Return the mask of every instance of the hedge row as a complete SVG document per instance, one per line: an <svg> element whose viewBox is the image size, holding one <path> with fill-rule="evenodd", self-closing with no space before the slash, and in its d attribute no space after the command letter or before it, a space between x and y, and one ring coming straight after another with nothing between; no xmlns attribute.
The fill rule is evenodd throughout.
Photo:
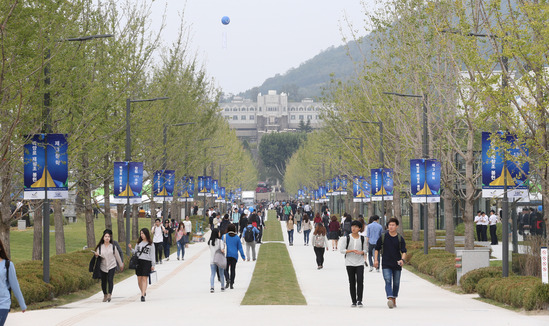
<svg viewBox="0 0 549 326"><path fill-rule="evenodd" d="M514 276L503 278L502 277L484 278L479 281L476 287L477 291L482 298L489 298L516 307L523 308L527 310L540 309L545 308L549 303L549 284L543 284L538 277Z"/></svg>
<svg viewBox="0 0 549 326"><path fill-rule="evenodd" d="M452 285L456 283L457 275L455 264L455 255L443 250L430 250L428 255L424 255L422 250L413 250L408 252L407 256L407 261L419 271L422 273L430 275L442 283Z"/></svg>
<svg viewBox="0 0 549 326"><path fill-rule="evenodd" d="M473 270L463 275L460 279L460 284L463 290L467 293L473 293L477 292L476 287L478 283L481 279L488 278L496 278L502 276L502 267L484 267L486 268L481 268Z"/></svg>
<svg viewBox="0 0 549 326"><path fill-rule="evenodd" d="M50 261L50 283L48 284L43 282L43 268L42 261L26 261L15 265L18 280L24 297L27 304L50 300L55 297L74 292L87 289L98 281L91 278L91 274L88 270L90 260L92 257L92 253L88 251L79 251L75 252L53 256ZM125 255L124 259L126 267L130 258ZM13 306L18 306L17 300L12 299Z"/></svg>

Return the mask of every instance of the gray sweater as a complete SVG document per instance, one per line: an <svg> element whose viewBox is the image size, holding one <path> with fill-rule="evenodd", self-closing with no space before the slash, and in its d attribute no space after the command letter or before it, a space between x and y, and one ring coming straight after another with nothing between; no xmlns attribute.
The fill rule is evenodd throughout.
<svg viewBox="0 0 549 326"><path fill-rule="evenodd" d="M132 253L140 252L142 253L138 253L139 259L144 260L151 261L153 267L154 265L155 267L155 252L154 245L150 245L147 241L143 241L139 243L138 243L136 247L132 249Z"/></svg>

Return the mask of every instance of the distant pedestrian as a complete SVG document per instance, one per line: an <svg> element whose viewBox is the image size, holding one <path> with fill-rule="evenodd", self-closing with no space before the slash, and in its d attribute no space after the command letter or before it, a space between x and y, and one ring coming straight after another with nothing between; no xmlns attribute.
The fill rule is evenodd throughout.
<svg viewBox="0 0 549 326"><path fill-rule="evenodd" d="M23 313L27 310L27 307L19 285L14 264L9 260L2 241L0 239L0 312L0 325L4 325L11 307L12 291L15 298L16 298Z"/></svg>
<svg viewBox="0 0 549 326"><path fill-rule="evenodd" d="M317 212L316 215L313 220L315 226L320 223L322 223L322 218L320 214L320 213ZM309 216L310 218L313 216Z"/></svg>
<svg viewBox="0 0 549 326"><path fill-rule="evenodd" d="M316 225L315 230L313 234L313 246L316 257L317 269L322 269L324 261L324 252L329 249L329 245L328 240L326 234L327 234L326 229L322 223Z"/></svg>
<svg viewBox="0 0 549 326"><path fill-rule="evenodd" d="M333 214L330 218L331 220L329 224L328 231L328 239L331 240L332 246L332 250L334 251L338 249L338 242L340 234L340 224L337 220L337 216Z"/></svg>
<svg viewBox="0 0 549 326"><path fill-rule="evenodd" d="M155 271L155 248L153 248L153 243L149 231L146 227L140 230L140 237L138 241L135 249L132 248L131 244L127 244L133 254L137 254L138 258L138 262L137 267L135 271L137 277L138 283L139 288L141 292L141 302L145 302L145 299L148 281L151 271Z"/></svg>
<svg viewBox="0 0 549 326"><path fill-rule="evenodd" d="M163 238L163 242L162 247L163 245L164 256L166 257L166 261L169 261L170 254L170 250L172 243L172 234L174 231L172 225L169 220L165 220L164 223Z"/></svg>
<svg viewBox="0 0 549 326"><path fill-rule="evenodd" d="M283 210L283 221L288 221L289 216L292 214L292 207L291 207L289 202L287 202L286 205Z"/></svg>
<svg viewBox="0 0 549 326"><path fill-rule="evenodd" d="M186 237L185 227L183 223L180 223L176 233L177 256L177 260L180 260L180 252L181 254L181 260L184 260L185 250L185 246L186 242L185 240L187 236Z"/></svg>
<svg viewBox="0 0 549 326"><path fill-rule="evenodd" d="M247 261L250 261L250 248L252 251L252 256L254 262L256 259L256 248L255 250L257 237L259 234L259 230L255 227L253 226L251 222L249 222L248 226L244 229L242 238L243 237L244 238L246 245L246 253Z"/></svg>
<svg viewBox="0 0 549 326"><path fill-rule="evenodd" d="M155 224L152 228L151 231L153 236L153 240L155 249L155 255L156 263L158 264L162 264L163 240L165 228L161 223L160 217L155 219Z"/></svg>
<svg viewBox="0 0 549 326"><path fill-rule="evenodd" d="M303 210L302 208L298 208L296 213L294 216L294 220L296 224L298 234L299 233L301 233L302 224L303 216Z"/></svg>
<svg viewBox="0 0 549 326"><path fill-rule="evenodd" d="M343 235L344 237L348 236L351 232L352 217L348 214L346 213L344 214L344 218L342 221L342 227Z"/></svg>
<svg viewBox="0 0 549 326"><path fill-rule="evenodd" d="M220 223L219 228L222 235L226 233L227 233L227 228L230 223L231 223L229 219L229 214L225 214L223 218Z"/></svg>
<svg viewBox="0 0 549 326"><path fill-rule="evenodd" d="M364 276L364 263L365 259L364 256L367 250L367 243L364 237L359 235L358 233L362 227L361 223L358 221L352 221L351 226L351 233L348 235L341 238L340 252L345 255L345 263L349 280L349 289L352 302L351 307L357 307L362 308L363 306L362 300L363 296Z"/></svg>
<svg viewBox="0 0 549 326"><path fill-rule="evenodd" d="M293 216L291 215L288 216L288 220L286 223L288 235L289 246L293 246L293 241L294 225Z"/></svg>
<svg viewBox="0 0 549 326"><path fill-rule="evenodd" d="M498 245L497 230L497 228L498 216L496 215L494 210L491 210L490 213L489 221L490 233L491 241L491 245Z"/></svg>
<svg viewBox="0 0 549 326"><path fill-rule="evenodd" d="M104 232L102 237L95 249L95 255L101 257L101 263L100 267L101 271L101 285L104 295L103 302L110 302L114 284L114 276L117 265L120 267L120 271L123 271L124 265L118 251L112 242L112 231L107 228Z"/></svg>
<svg viewBox="0 0 549 326"><path fill-rule="evenodd" d="M189 216L187 216L186 215L185 220L183 223L185 227L186 236L187 236L185 243L185 248L189 247L188 246L188 244L191 240L192 227L192 223Z"/></svg>
<svg viewBox="0 0 549 326"><path fill-rule="evenodd" d="M313 228L313 226L309 218L308 214L305 213L303 216L303 223L302 223L304 239L304 245L307 246L308 246L309 243L310 233ZM323 223L318 223L315 225L321 224Z"/></svg>
<svg viewBox="0 0 549 326"><path fill-rule="evenodd" d="M488 241L487 238L487 233L489 222L489 218L487 217L485 212L481 212L481 222L480 222L482 227L481 228L481 241L485 242Z"/></svg>
<svg viewBox="0 0 549 326"><path fill-rule="evenodd" d="M474 222L476 226L477 241L482 241L482 223L481 225L482 219L482 213L479 209L479 211L477 211L477 214L474 219Z"/></svg>
<svg viewBox="0 0 549 326"><path fill-rule="evenodd" d="M383 277L385 281L385 288L387 300L387 304L390 309L396 306L396 298L398 297L402 267L406 258L406 254L407 250L404 238L396 232L399 222L397 218L390 218L388 222L388 231L382 234L376 243L374 267L379 268L379 260L378 256L381 251Z"/></svg>
<svg viewBox="0 0 549 326"><path fill-rule="evenodd" d="M237 234L236 227L233 223L228 226L228 233L223 236L223 240L226 244L227 268L225 274L227 285L230 289L233 289L236 275L236 266L238 259L238 253L240 253L242 259L245 261L246 257L243 250L241 241Z"/></svg>
<svg viewBox="0 0 549 326"><path fill-rule="evenodd" d="M384 228L379 224L380 216L374 215L370 218L366 233L366 237L368 244L368 253L369 271L371 272L373 271L374 259L373 254L374 256L375 247L380 236ZM379 251L376 255L375 260L379 260ZM379 266L375 269L379 272Z"/></svg>
<svg viewBox="0 0 549 326"><path fill-rule="evenodd" d="M225 290L224 276L225 278L224 270L216 265L214 262L214 258L216 251L220 250L225 255L225 243L221 240L221 236L219 230L214 228L211 232L210 240L209 238L208 245L210 249L210 267L211 271L210 280L210 286L211 284L210 292L214 294L214 283L216 275L219 269L220 280L221 284L221 291Z"/></svg>

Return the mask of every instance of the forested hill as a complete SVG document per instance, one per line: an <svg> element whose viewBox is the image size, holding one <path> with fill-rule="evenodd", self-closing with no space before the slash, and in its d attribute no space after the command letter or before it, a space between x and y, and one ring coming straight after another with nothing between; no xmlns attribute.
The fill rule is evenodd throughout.
<svg viewBox="0 0 549 326"><path fill-rule="evenodd" d="M299 67L290 69L286 73L269 78L259 87L255 87L237 95L249 99L255 100L259 92L265 94L269 90L274 90L287 93L290 101L298 101L306 97L315 98L320 96L323 88L327 85L332 77L339 79L346 79L354 74L355 65L352 61L362 57L356 42L352 41L345 45L328 48L312 58L301 64ZM360 45L365 54L370 54L369 43L366 38Z"/></svg>

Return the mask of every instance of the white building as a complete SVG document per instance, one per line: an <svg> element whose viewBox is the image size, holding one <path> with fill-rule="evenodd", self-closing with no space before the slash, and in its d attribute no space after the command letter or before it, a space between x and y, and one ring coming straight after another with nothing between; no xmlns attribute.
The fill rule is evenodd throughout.
<svg viewBox="0 0 549 326"><path fill-rule="evenodd" d="M283 132L294 131L299 128L300 121L306 124L309 120L311 128L319 128L321 124L320 116L323 105L322 103L316 103L311 99L305 99L300 102L288 102L288 95L284 93L278 94L273 90L269 90L265 96L260 93L257 97L257 102L236 97L229 103L220 103L221 115L228 121L231 128L235 129L238 137L254 141L258 140L263 133L275 132Z"/></svg>

